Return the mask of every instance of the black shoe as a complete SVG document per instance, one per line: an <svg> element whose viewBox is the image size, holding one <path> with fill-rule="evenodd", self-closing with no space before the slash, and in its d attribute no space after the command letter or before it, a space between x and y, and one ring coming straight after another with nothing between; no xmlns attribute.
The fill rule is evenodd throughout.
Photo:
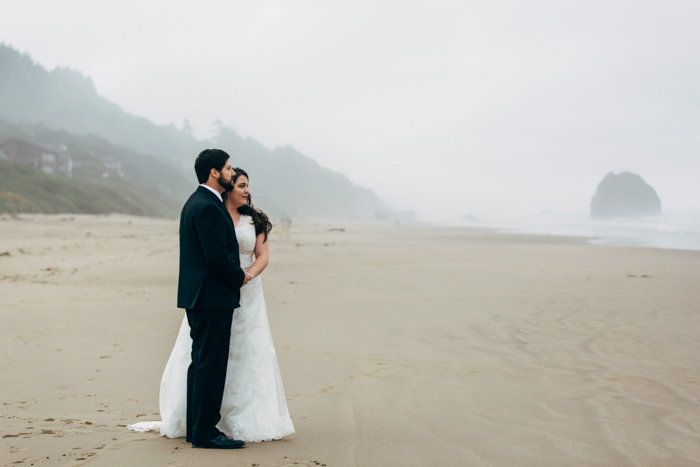
<svg viewBox="0 0 700 467"><path fill-rule="evenodd" d="M245 445L244 441L228 439L225 435L221 434L209 441L199 444L193 444L194 449L195 448L226 449L236 449L241 448Z"/></svg>

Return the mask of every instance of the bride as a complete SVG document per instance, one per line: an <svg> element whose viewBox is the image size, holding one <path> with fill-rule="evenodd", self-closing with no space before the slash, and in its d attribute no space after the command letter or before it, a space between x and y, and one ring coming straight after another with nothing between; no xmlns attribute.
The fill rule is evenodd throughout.
<svg viewBox="0 0 700 467"><path fill-rule="evenodd" d="M219 421L217 428L230 438L250 442L278 439L295 432L287 407L283 386L269 326L260 275L267 265L269 256L267 238L272 225L264 213L253 208L248 188L249 176L244 170L235 167L234 189L224 194L225 205L231 216L239 245L241 267L253 277L241 290L240 307L235 310L233 317L226 380ZM191 341L188 322L185 317L163 374L160 389L160 403L161 422L141 422L127 427L135 431L160 431L161 435L173 438L186 437L186 407L187 373L191 360Z"/></svg>

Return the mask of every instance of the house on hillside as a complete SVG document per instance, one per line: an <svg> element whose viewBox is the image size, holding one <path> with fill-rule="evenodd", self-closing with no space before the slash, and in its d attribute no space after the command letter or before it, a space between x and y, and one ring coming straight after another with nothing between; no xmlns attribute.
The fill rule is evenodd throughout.
<svg viewBox="0 0 700 467"><path fill-rule="evenodd" d="M104 157L100 160L106 168L111 170L117 173L121 177L125 177L125 173L123 171L121 161L118 160L111 157Z"/></svg>
<svg viewBox="0 0 700 467"><path fill-rule="evenodd" d="M8 139L0 143L0 151L9 159L16 162L32 166L46 173L53 174L57 174L71 177L73 168L72 159L69 155L62 151L51 150L28 142L15 139Z"/></svg>

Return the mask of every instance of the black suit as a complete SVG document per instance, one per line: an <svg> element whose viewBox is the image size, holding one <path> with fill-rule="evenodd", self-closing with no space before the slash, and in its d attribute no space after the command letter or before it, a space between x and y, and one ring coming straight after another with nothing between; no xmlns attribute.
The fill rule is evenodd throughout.
<svg viewBox="0 0 700 467"><path fill-rule="evenodd" d="M186 308L192 341L192 362L188 370L187 403L187 441L202 445L220 434L215 427L220 419L220 410L225 381L233 310L239 306L240 291L245 275L240 266L238 245L232 221L224 205L213 192L201 186L190 197L182 209L180 221L180 258L178 292L178 308Z"/></svg>
<svg viewBox="0 0 700 467"><path fill-rule="evenodd" d="M240 288L244 279L244 272L240 269L239 249L231 218L223 203L209 190L201 186L190 196L182 209L180 223L180 258L178 292L178 307L187 309L218 310L233 310L239 306Z"/></svg>

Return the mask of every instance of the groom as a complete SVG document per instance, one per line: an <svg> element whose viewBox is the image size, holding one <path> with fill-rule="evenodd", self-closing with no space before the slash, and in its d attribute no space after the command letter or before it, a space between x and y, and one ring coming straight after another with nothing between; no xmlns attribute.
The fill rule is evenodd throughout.
<svg viewBox="0 0 700 467"><path fill-rule="evenodd" d="M186 440L197 448L231 449L243 447L244 442L228 438L215 427L219 420L227 367L233 310L239 306L240 289L251 277L241 269L238 245L231 218L222 201L221 193L233 188L233 172L227 152L217 149L206 149L200 153L195 162L195 171L200 185L183 206L180 221L180 257L177 307L186 309L192 341L192 362L189 366L187 380L187 415Z"/></svg>

